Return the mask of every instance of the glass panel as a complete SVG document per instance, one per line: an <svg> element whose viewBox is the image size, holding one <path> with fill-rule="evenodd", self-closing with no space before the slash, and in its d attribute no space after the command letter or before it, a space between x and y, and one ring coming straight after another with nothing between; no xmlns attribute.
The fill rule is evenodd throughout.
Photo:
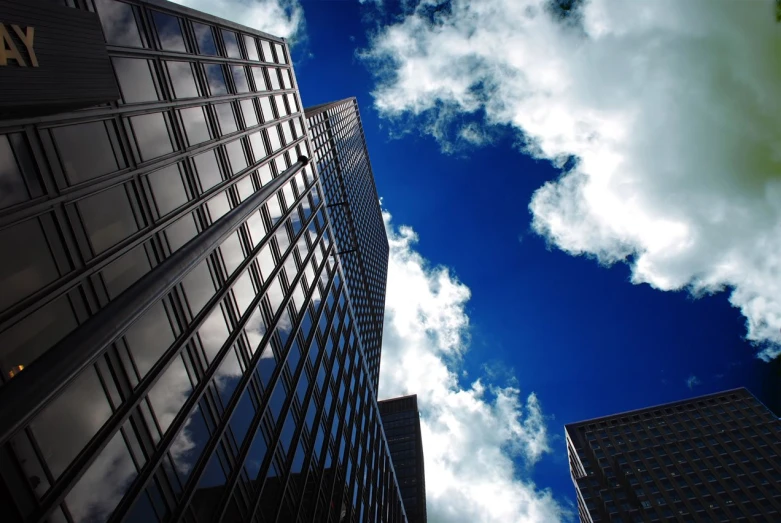
<svg viewBox="0 0 781 523"><path fill-rule="evenodd" d="M236 93L245 93L250 91L245 69L243 66L231 65L230 68L232 76L233 76Z"/></svg>
<svg viewBox="0 0 781 523"><path fill-rule="evenodd" d="M207 201L206 206L213 224L215 222L221 217L228 212L231 208L227 193L227 191L222 191Z"/></svg>
<svg viewBox="0 0 781 523"><path fill-rule="evenodd" d="M221 182L222 178L217 159L215 149L211 150L193 157L196 169L196 173L201 185L201 191L205 191Z"/></svg>
<svg viewBox="0 0 781 523"><path fill-rule="evenodd" d="M269 142L271 146L272 152L275 152L282 148L282 146L279 135L278 126L273 126L275 127L268 128L267 131L269 139Z"/></svg>
<svg viewBox="0 0 781 523"><path fill-rule="evenodd" d="M265 185L274 179L270 168L268 163L262 165L258 170L259 176L260 182L261 180L261 185ZM265 153L268 154L268 152Z"/></svg>
<svg viewBox="0 0 781 523"><path fill-rule="evenodd" d="M120 185L81 200L77 204L86 231L95 254L99 254L137 231L138 227L124 185Z"/></svg>
<svg viewBox="0 0 781 523"><path fill-rule="evenodd" d="M211 277L207 261L203 260L200 264L193 269L182 281L182 285L184 289L186 297L193 315L198 313L214 294L215 288L213 281Z"/></svg>
<svg viewBox="0 0 781 523"><path fill-rule="evenodd" d="M185 133L189 145L195 145L207 141L211 139L203 107L193 107L191 108L181 109L180 112Z"/></svg>
<svg viewBox="0 0 781 523"><path fill-rule="evenodd" d="M245 258L241 245L239 233L235 232L228 236L224 242L220 245L220 251L227 271L227 275L230 276L235 271Z"/></svg>
<svg viewBox="0 0 781 523"><path fill-rule="evenodd" d="M211 363L227 338L228 338L229 332L221 309L218 305L205 320L198 332L208 363Z"/></svg>
<svg viewBox="0 0 781 523"><path fill-rule="evenodd" d="M243 35L245 46L249 60L258 61L260 60L258 52L255 38L247 35Z"/></svg>
<svg viewBox="0 0 781 523"><path fill-rule="evenodd" d="M299 110L295 95L292 93L287 93L286 96L288 103L289 108L291 113L294 113L299 111Z"/></svg>
<svg viewBox="0 0 781 523"><path fill-rule="evenodd" d="M122 292L128 288L151 269L144 245L139 245L107 266L101 273L108 294L111 299L115 298Z"/></svg>
<svg viewBox="0 0 781 523"><path fill-rule="evenodd" d="M156 11L152 11L152 15L158 34L162 49L170 51L174 51L185 52L186 50L181 28L179 18L174 16L162 13Z"/></svg>
<svg viewBox="0 0 781 523"><path fill-rule="evenodd" d="M111 145L105 122L99 121L56 128L52 129L53 137L57 145L66 175L71 183L79 183L116 170L120 168Z"/></svg>
<svg viewBox="0 0 781 523"><path fill-rule="evenodd" d="M0 310L3 310L54 280L59 276L53 257L38 219L31 219L0 231L0 244L6 254L0 258ZM13 256L7 255L14 252Z"/></svg>
<svg viewBox="0 0 781 523"><path fill-rule="evenodd" d="M0 135L0 209L29 199L29 194L9 140L8 135Z"/></svg>
<svg viewBox="0 0 781 523"><path fill-rule="evenodd" d="M289 121L282 124L283 136L285 145L286 144L290 144L294 139L291 130L291 122Z"/></svg>
<svg viewBox="0 0 781 523"><path fill-rule="evenodd" d="M246 128L258 125L258 120L256 111L252 99L245 99L240 101L240 104L244 118L245 126Z"/></svg>
<svg viewBox="0 0 781 523"><path fill-rule="evenodd" d="M107 520L127 490L137 473L131 456L121 432L117 432L79 480L65 498L71 516L76 523L100 523Z"/></svg>
<svg viewBox="0 0 781 523"><path fill-rule="evenodd" d="M287 60L283 49L281 45L277 43L274 44L274 45L276 53L276 62L281 64L286 63L287 63Z"/></svg>
<svg viewBox="0 0 781 523"><path fill-rule="evenodd" d="M281 73L283 87L286 89L292 89L291 75L289 70L284 70L284 69L280 71Z"/></svg>
<svg viewBox="0 0 781 523"><path fill-rule="evenodd" d="M231 168L232 173L235 174L246 168L248 164L242 146L241 139L238 139L228 143L225 146Z"/></svg>
<svg viewBox="0 0 781 523"><path fill-rule="evenodd" d="M275 263L269 245L265 245L260 251L257 258L260 271L262 279L266 280L269 278L275 267Z"/></svg>
<svg viewBox="0 0 781 523"><path fill-rule="evenodd" d="M192 213L189 213L170 225L165 231L165 235L172 253L173 253L197 235L197 230L194 218Z"/></svg>
<svg viewBox="0 0 781 523"><path fill-rule="evenodd" d="M245 327L245 333L250 350L253 356L266 332L266 329L262 314L261 309L256 307L251 316L248 320Z"/></svg>
<svg viewBox="0 0 781 523"><path fill-rule="evenodd" d="M228 92L222 67L218 64L204 64L204 67L210 91L212 96L228 94Z"/></svg>
<svg viewBox="0 0 781 523"><path fill-rule="evenodd" d="M266 294L269 301L271 313L275 315L284 300L284 294L280 282L280 277L276 277L271 282Z"/></svg>
<svg viewBox="0 0 781 523"><path fill-rule="evenodd" d="M272 109L269 97L262 97L258 99L259 101L264 122L269 122L275 119Z"/></svg>
<svg viewBox="0 0 781 523"><path fill-rule="evenodd" d="M209 438L209 433L200 406L193 410L185 423L184 427L174 440L171 447L171 455L179 477L183 484L187 481L193 466L201 454Z"/></svg>
<svg viewBox="0 0 781 523"><path fill-rule="evenodd" d="M0 369L6 379L15 376L25 367L63 338L77 326L77 322L67 296L63 296L58 299L42 307L0 334Z"/></svg>
<svg viewBox="0 0 781 523"><path fill-rule="evenodd" d="M242 373L242 371L234 348L226 354L215 374L214 382L222 404L223 408L227 406L235 390Z"/></svg>
<svg viewBox="0 0 781 523"><path fill-rule="evenodd" d="M251 422L256 412L253 403L250 398L250 391L246 390L240 400L232 416L230 424L238 445L241 446L247 433Z"/></svg>
<svg viewBox="0 0 781 523"><path fill-rule="evenodd" d="M131 6L122 2L117 2L113 0L95 0L96 7L99 15L107 43L115 45L137 47L141 47L142 44L133 11Z"/></svg>
<svg viewBox="0 0 781 523"><path fill-rule="evenodd" d="M218 53L211 26L195 22L192 22L192 24L196 38L196 40L200 54L209 55L218 55Z"/></svg>
<svg viewBox="0 0 781 523"><path fill-rule="evenodd" d="M287 110L286 106L284 102L284 97L281 95L274 96L277 113L281 116L279 117L285 116L289 114Z"/></svg>
<svg viewBox="0 0 781 523"><path fill-rule="evenodd" d="M236 34L233 32L225 30L221 30L228 57L235 58L242 58L240 50L238 44Z"/></svg>
<svg viewBox="0 0 781 523"><path fill-rule="evenodd" d="M281 88L279 78L278 68L268 68L267 70L269 77L270 83L272 90L278 90Z"/></svg>
<svg viewBox="0 0 781 523"><path fill-rule="evenodd" d="M233 111L232 103L224 103L214 105L218 118L218 120L222 134L228 134L238 130L235 117Z"/></svg>
<svg viewBox="0 0 781 523"><path fill-rule="evenodd" d="M44 458L55 478L58 477L111 415L111 407L104 393L94 367L89 367L59 396L42 411L31 424L32 429Z"/></svg>
<svg viewBox="0 0 781 523"><path fill-rule="evenodd" d="M246 223L249 230L253 248L258 245L265 236L266 232L264 223L260 213L257 212L252 214Z"/></svg>
<svg viewBox="0 0 781 523"><path fill-rule="evenodd" d="M217 504L214 500L219 500L221 497L225 488L226 479L217 456L216 452L211 458L197 487L197 492L203 492L205 495L195 496L192 500L191 505L192 511L195 515L197 521L202 522L212 521L212 517Z"/></svg>
<svg viewBox="0 0 781 523"><path fill-rule="evenodd" d="M245 270L245 273L238 279L236 284L234 287L234 293L237 303L240 315L243 315L247 308L250 304L256 294L249 272Z"/></svg>
<svg viewBox="0 0 781 523"><path fill-rule="evenodd" d="M162 217L187 202L188 200L180 170L179 164L174 164L149 174L148 178L158 212Z"/></svg>
<svg viewBox="0 0 781 523"><path fill-rule="evenodd" d="M125 103L132 103L148 101L156 101L159 99L153 78L149 60L115 57L112 60L114 68L122 94Z"/></svg>
<svg viewBox="0 0 781 523"><path fill-rule="evenodd" d="M138 146L142 161L146 161L174 151L168 131L165 118L163 113L153 113L136 116L130 118Z"/></svg>
<svg viewBox="0 0 781 523"><path fill-rule="evenodd" d="M171 363L148 394L149 399L153 409L162 434L165 433L192 391L191 385L186 368L181 358L177 357Z"/></svg>
<svg viewBox="0 0 781 523"><path fill-rule="evenodd" d="M165 63L168 70L175 98L179 99L195 97L199 96L197 85L195 79L192 62L166 61Z"/></svg>
<svg viewBox="0 0 781 523"><path fill-rule="evenodd" d="M235 186L237 190L240 200L243 201L253 194L255 190L253 185L251 176L245 175Z"/></svg>
<svg viewBox="0 0 781 523"><path fill-rule="evenodd" d="M252 66L251 69L255 84L255 91L264 91L268 90L265 78L263 74L263 68Z"/></svg>
<svg viewBox="0 0 781 523"><path fill-rule="evenodd" d="M267 207L272 224L276 224L283 214L280 203L279 198L277 192L267 200Z"/></svg>
<svg viewBox="0 0 781 523"><path fill-rule="evenodd" d="M267 156L268 154L261 132L256 132L249 135L249 139L251 146L254 159L256 162L261 160Z"/></svg>
<svg viewBox="0 0 781 523"><path fill-rule="evenodd" d="M260 40L261 45L263 54L263 60L266 62L274 62L273 54L272 54L270 42L264 40Z"/></svg>
<svg viewBox="0 0 781 523"><path fill-rule="evenodd" d="M138 371L139 378L143 378L159 359L163 353L173 342L175 337L165 309L162 303L158 302L154 305L138 320L132 326L124 336Z"/></svg>

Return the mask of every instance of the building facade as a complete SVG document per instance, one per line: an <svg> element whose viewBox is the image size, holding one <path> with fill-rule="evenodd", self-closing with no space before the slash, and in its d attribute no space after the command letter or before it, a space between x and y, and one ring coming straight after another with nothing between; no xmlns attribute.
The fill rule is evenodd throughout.
<svg viewBox="0 0 781 523"><path fill-rule="evenodd" d="M572 478L576 488L578 509L581 522L638 522L661 521L702 522L758 522L781 521L781 422L746 389L742 388L567 425L565 429Z"/></svg>
<svg viewBox="0 0 781 523"><path fill-rule="evenodd" d="M92 19L120 98L84 108L84 98L63 83L61 97L74 100L41 114L0 119L0 244L4 252L0 265L0 510L4 522L306 521L357 522L406 520L377 405L367 351L357 308L337 249L316 168L286 41L161 0L52 0L34 14L11 10L25 3L1 2L3 23L19 25L22 37L43 18L67 20L74 12ZM26 67L34 74L47 73L52 58L44 52L37 55L38 70L32 69L30 53L8 61L5 67ZM41 41L58 36L46 28L63 24L40 22L34 34ZM100 98L113 90L101 76Z"/></svg>
<svg viewBox="0 0 781 523"><path fill-rule="evenodd" d="M374 388L378 388L389 247L356 99L351 98L304 109L314 148L314 156L324 191L337 247L348 287L355 303L358 327L364 340L368 364Z"/></svg>
<svg viewBox="0 0 781 523"><path fill-rule="evenodd" d="M410 523L426 523L427 519L424 458L419 412L416 395L412 395L379 401L379 406L384 428L407 516Z"/></svg>

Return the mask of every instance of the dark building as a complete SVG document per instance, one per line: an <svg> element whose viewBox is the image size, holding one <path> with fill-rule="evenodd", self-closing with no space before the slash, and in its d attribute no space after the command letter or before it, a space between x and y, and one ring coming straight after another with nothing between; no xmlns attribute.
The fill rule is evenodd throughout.
<svg viewBox="0 0 781 523"><path fill-rule="evenodd" d="M379 401L380 412L393 463L398 480L403 502L409 523L423 523L427 522L425 479L424 458L419 414L416 395L412 395Z"/></svg>
<svg viewBox="0 0 781 523"><path fill-rule="evenodd" d="M353 299L359 330L365 343L364 347L374 388L378 387L389 247L356 99L350 98L304 109L314 149L314 155L326 199L337 246L345 275L347 286Z"/></svg>
<svg viewBox="0 0 781 523"><path fill-rule="evenodd" d="M581 522L607 522L616 523L660 521L705 522L781 522L781 422L746 389L742 388L566 425L565 430L572 478L576 488L578 509Z"/></svg>
<svg viewBox="0 0 781 523"><path fill-rule="evenodd" d="M399 522L406 520L377 405L367 348L379 343L360 328L364 305L353 298L343 261L350 255L338 253L317 172L286 41L161 0L36 0L32 3L1 1L0 20L10 28L19 55L0 66L0 92L4 93L0 131L0 383L0 513L4 522L302 521ZM55 47L74 37L82 42L70 50L72 63L89 58L93 91L82 92L84 78L51 83ZM12 87L42 89L6 111ZM34 26L37 67L20 38L29 40ZM84 26L76 35L56 28ZM48 106L29 99L39 96L53 101ZM4 82L11 67L17 84ZM385 234L371 222L372 234Z"/></svg>

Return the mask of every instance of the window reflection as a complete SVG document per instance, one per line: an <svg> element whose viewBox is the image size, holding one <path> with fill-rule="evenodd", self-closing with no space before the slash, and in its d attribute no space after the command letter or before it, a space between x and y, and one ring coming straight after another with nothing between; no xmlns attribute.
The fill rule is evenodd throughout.
<svg viewBox="0 0 781 523"><path fill-rule="evenodd" d="M212 224L215 222L221 217L228 212L231 208L227 193L227 191L222 191L207 201L206 207L207 207Z"/></svg>
<svg viewBox="0 0 781 523"><path fill-rule="evenodd" d="M237 39L236 35L233 31L221 30L228 57L235 58L242 58Z"/></svg>
<svg viewBox="0 0 781 523"><path fill-rule="evenodd" d="M22 135L16 134L11 135L0 135L0 209L29 199L29 193L25 184L23 176L16 158L9 137L16 138L15 143L18 148L24 149L20 151L25 160L28 160L27 144Z"/></svg>
<svg viewBox="0 0 781 523"><path fill-rule="evenodd" d="M199 52L204 55L218 55L218 53L214 38L213 30L211 26L195 22L192 22L193 29L194 31Z"/></svg>
<svg viewBox="0 0 781 523"><path fill-rule="evenodd" d="M107 43L114 45L137 47L141 47L142 44L132 6L125 3L112 0L95 0L96 6Z"/></svg>
<svg viewBox="0 0 781 523"><path fill-rule="evenodd" d="M281 95L276 95L274 98L277 111L280 117L285 116L289 114L287 110L286 106L284 102L284 97Z"/></svg>
<svg viewBox="0 0 781 523"><path fill-rule="evenodd" d="M251 68L252 74L255 84L255 91L264 91L268 90L262 67L253 66Z"/></svg>
<svg viewBox="0 0 781 523"><path fill-rule="evenodd" d="M234 132L238 130L232 104L230 103L223 103L214 105L218 120L221 132L224 135Z"/></svg>
<svg viewBox="0 0 781 523"><path fill-rule="evenodd" d="M162 302L158 302L149 309L140 319L136 321L126 333L125 338L137 370L139 379L143 378L159 359L163 353L173 342L175 337Z"/></svg>
<svg viewBox="0 0 781 523"><path fill-rule="evenodd" d="M245 99L240 101L240 103L243 115L244 116L245 128L247 128L258 125L258 120L254 105L252 99Z"/></svg>
<svg viewBox="0 0 781 523"><path fill-rule="evenodd" d="M84 225L95 254L99 254L137 231L137 226L124 184L116 187L106 190L84 199L77 203Z"/></svg>
<svg viewBox="0 0 781 523"><path fill-rule="evenodd" d="M181 358L177 357L171 363L149 393L148 397L163 435L168 429L184 403L192 392L192 387L190 383L186 368Z"/></svg>
<svg viewBox="0 0 781 523"><path fill-rule="evenodd" d="M151 269L144 245L143 244L136 247L108 265L101 273L106 289L110 299L114 299L122 292L128 288Z"/></svg>
<svg viewBox="0 0 781 523"><path fill-rule="evenodd" d="M290 70L281 70L282 82L284 88L287 89L291 89L292 87L291 76Z"/></svg>
<svg viewBox="0 0 781 523"><path fill-rule="evenodd" d="M247 161L242 146L242 142L240 138L225 145L231 168L232 173L235 174L247 167Z"/></svg>
<svg viewBox="0 0 781 523"><path fill-rule="evenodd" d="M280 44L276 43L274 45L276 53L276 62L281 64L283 63L287 63L287 61L283 48Z"/></svg>
<svg viewBox="0 0 781 523"><path fill-rule="evenodd" d="M253 355L257 350L266 332L266 328L261 309L256 307L247 322L245 328L245 333L250 351Z"/></svg>
<svg viewBox="0 0 781 523"><path fill-rule="evenodd" d="M202 324L198 332L203 348L207 363L211 363L228 337L229 332L221 309L218 305L211 313Z"/></svg>
<svg viewBox="0 0 781 523"><path fill-rule="evenodd" d="M278 126L274 126L267 129L267 131L272 152L275 152L282 148L282 145L280 140Z"/></svg>
<svg viewBox="0 0 781 523"><path fill-rule="evenodd" d="M269 122L275 119L272 109L271 103L269 97L262 97L257 100L259 101L264 122Z"/></svg>
<svg viewBox="0 0 781 523"><path fill-rule="evenodd" d="M193 64L190 62L174 61L166 61L165 64L168 70L173 88L175 98L180 99L200 96L196 84L193 69Z"/></svg>
<svg viewBox="0 0 781 523"><path fill-rule="evenodd" d="M49 283L55 280L59 275L51 252L43 230L38 219L31 219L0 231L0 243L5 253L13 253L13 256L7 255L2 257L0 264L0 284L3 290L0 294L0 310L3 310Z"/></svg>
<svg viewBox="0 0 781 523"><path fill-rule="evenodd" d="M281 88L279 78L279 70L276 68L268 68L267 70L272 90L278 90Z"/></svg>
<svg viewBox="0 0 781 523"><path fill-rule="evenodd" d="M234 287L234 295L237 303L239 315L243 315L253 300L256 294L249 271L245 271L237 281Z"/></svg>
<svg viewBox="0 0 781 523"><path fill-rule="evenodd" d="M245 69L243 66L231 65L230 67L231 73L233 77L236 93L245 93L250 91Z"/></svg>
<svg viewBox="0 0 781 523"><path fill-rule="evenodd" d="M179 18L174 16L155 11L152 11L152 17L155 24L162 49L169 51L185 52L186 50Z"/></svg>
<svg viewBox="0 0 781 523"><path fill-rule="evenodd" d="M228 92L222 67L218 64L204 64L204 67L211 95L214 96L228 94Z"/></svg>
<svg viewBox="0 0 781 523"><path fill-rule="evenodd" d="M52 134L62 161L65 172L71 183L79 183L116 170L125 167L124 161L116 156L111 144L109 133L116 139L112 122L99 121L54 128Z"/></svg>
<svg viewBox="0 0 781 523"><path fill-rule="evenodd" d="M276 193L268 199L266 203L269 214L272 224L276 224L283 214L279 200L278 193Z"/></svg>
<svg viewBox="0 0 781 523"><path fill-rule="evenodd" d="M259 161L266 157L268 154L261 132L258 131L249 135L249 139L252 150L252 152L255 162ZM267 165L265 169L268 169Z"/></svg>
<svg viewBox="0 0 781 523"><path fill-rule="evenodd" d="M184 185L180 168L180 164L176 163L149 174L148 178L151 188L154 202L160 215L163 216L184 204L188 200Z"/></svg>
<svg viewBox="0 0 781 523"><path fill-rule="evenodd" d="M182 281L182 286L192 314L195 315L199 312L214 294L215 290L214 284L209 271L208 263L205 259L189 273Z"/></svg>
<svg viewBox="0 0 781 523"><path fill-rule="evenodd" d="M204 192L221 182L222 178L216 155L216 150L213 149L193 157L196 169L196 173L201 185L201 191Z"/></svg>
<svg viewBox="0 0 781 523"><path fill-rule="evenodd" d="M133 103L149 101L155 101L159 99L153 78L153 72L149 60L118 57L113 57L112 61L124 102L127 103Z"/></svg>
<svg viewBox="0 0 781 523"><path fill-rule="evenodd" d="M273 53L272 55L271 47L270 43L266 40L260 40L263 54L263 60L266 62L274 62Z"/></svg>
<svg viewBox="0 0 781 523"><path fill-rule="evenodd" d="M260 60L257 47L255 38L247 35L243 35L243 37L247 54L249 60L258 61Z"/></svg>
<svg viewBox="0 0 781 523"><path fill-rule="evenodd" d="M142 161L146 161L163 155L173 151L173 146L168 132L167 123L163 112L135 116L130 118Z"/></svg>
<svg viewBox="0 0 781 523"><path fill-rule="evenodd" d="M191 146L210 140L211 138L208 127L205 113L203 107L193 107L179 110L188 144Z"/></svg>
<svg viewBox="0 0 781 523"><path fill-rule="evenodd" d="M178 219L165 230L165 235L172 253L173 253L197 235L197 230L192 212Z"/></svg>
<svg viewBox="0 0 781 523"><path fill-rule="evenodd" d="M230 276L238 267L244 259L244 254L241 245L240 236L238 232L234 232L225 239L219 248L223 259L228 276Z"/></svg>

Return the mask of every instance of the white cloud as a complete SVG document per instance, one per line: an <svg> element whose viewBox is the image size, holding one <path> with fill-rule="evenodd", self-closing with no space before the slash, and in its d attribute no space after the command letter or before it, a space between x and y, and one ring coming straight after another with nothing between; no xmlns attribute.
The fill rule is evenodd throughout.
<svg viewBox="0 0 781 523"><path fill-rule="evenodd" d="M696 386L701 384L701 380L696 376L695 375L691 375L685 380L686 382L687 387L691 390Z"/></svg>
<svg viewBox="0 0 781 523"><path fill-rule="evenodd" d="M781 36L771 0L747 2L703 0L658 0L642 3L619 0L587 0L576 13L562 20L552 17L548 0L453 0L444 9L433 0L426 0L416 9L375 34L364 55L378 75L374 105L389 118L418 116L425 122L438 122L435 133L426 125L419 127L451 146L445 128L457 138L463 116L480 119L487 128L497 124L514 126L528 152L562 167L574 156L579 160L557 180L545 184L532 197L533 229L570 254L594 256L604 265L622 261L631 265L633 283L647 283L661 290L688 289L697 295L730 288L730 302L746 316L747 338L757 344L762 358L781 353L781 125L781 61Z"/></svg>
<svg viewBox="0 0 781 523"><path fill-rule="evenodd" d="M175 2L200 11L235 22L266 33L295 41L302 38L305 27L304 12L298 0L172 0Z"/></svg>
<svg viewBox="0 0 781 523"><path fill-rule="evenodd" d="M422 417L427 495L428 520L434 522L541 522L550 523L564 519L569 515L547 490L539 489L513 462L517 458L531 468L549 448L547 428L539 400L533 392L524 398L515 383L498 385L477 379L464 388L459 382L458 375L467 376L460 363L468 345L469 319L464 309L471 292L444 267L432 267L413 249L418 237L410 227L393 227L390 214L384 213L390 248L379 396L385 398L416 393Z"/></svg>

